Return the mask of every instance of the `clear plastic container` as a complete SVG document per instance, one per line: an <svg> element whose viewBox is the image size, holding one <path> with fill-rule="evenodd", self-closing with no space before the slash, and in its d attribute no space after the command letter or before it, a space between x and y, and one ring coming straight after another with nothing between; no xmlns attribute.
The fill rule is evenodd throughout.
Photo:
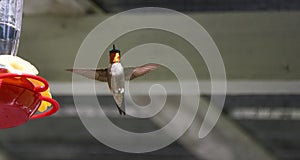
<svg viewBox="0 0 300 160"><path fill-rule="evenodd" d="M22 22L23 4L23 0L0 0L0 55L16 55L17 53L19 43L21 27Z"/></svg>

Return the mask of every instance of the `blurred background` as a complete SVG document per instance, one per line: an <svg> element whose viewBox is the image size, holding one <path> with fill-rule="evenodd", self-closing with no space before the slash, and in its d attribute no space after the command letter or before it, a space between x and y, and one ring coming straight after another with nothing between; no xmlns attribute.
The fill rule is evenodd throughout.
<svg viewBox="0 0 300 160"><path fill-rule="evenodd" d="M299 61L300 55L300 0L162 0L25 0L23 24L19 51L18 56L28 60L38 68L41 76L50 81L53 96L61 105L60 111L52 117L31 121L21 126L0 131L0 160L83 160L87 159L126 160L142 159L149 160L252 160L296 160L300 159L300 65ZM212 37L219 49L225 65L228 82L228 89L224 109L218 123L209 135L203 139L198 139L197 135L210 99L209 75L206 67L200 55L181 39L173 35L155 30L137 31L122 36L116 42L117 46L125 53L134 46L150 42L163 43L175 48L187 58L194 68L198 78L202 95L197 116L192 125L180 139L163 149L148 153L134 154L121 152L110 148L101 143L90 134L81 122L77 114L72 95L72 74L64 70L68 68L72 68L77 52L83 40L92 29L104 20L120 12L138 7L163 7L176 10L190 16L204 27ZM105 112L114 123L128 130L138 132L148 132L160 128L172 119L180 101L180 94L173 93L167 97L166 109L162 110L155 118L142 119L119 116L112 98L109 93L106 84L99 83L99 89L97 97L104 107ZM142 86L146 83L172 85L176 80L172 72L163 67L145 76L131 82L131 86ZM82 105L86 107L86 116L90 117L97 116L89 107L90 92L84 90L84 83L80 81L76 84L83 88L82 95ZM145 104L149 103L148 91L136 93L134 100L139 104ZM104 67L109 63L104 53L99 67Z"/></svg>

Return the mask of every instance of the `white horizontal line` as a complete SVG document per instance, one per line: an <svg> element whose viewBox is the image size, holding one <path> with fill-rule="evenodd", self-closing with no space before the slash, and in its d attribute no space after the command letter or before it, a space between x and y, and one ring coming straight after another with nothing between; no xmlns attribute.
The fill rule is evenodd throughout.
<svg viewBox="0 0 300 160"><path fill-rule="evenodd" d="M300 120L300 110L297 108L290 108L280 107L282 108L276 107L266 107L262 108L250 107L238 107L240 108L233 109L230 114L230 116L234 119L256 120Z"/></svg>
<svg viewBox="0 0 300 160"><path fill-rule="evenodd" d="M227 81L227 94L278 94L300 94L300 81L251 81L236 80L232 81ZM92 80L89 84L89 82L50 82L51 92L57 95L72 95L72 83L76 88L76 94L89 95L93 94L89 88L93 82ZM148 90L154 85L160 85L166 88L166 92L171 95L180 95L180 91L178 88L179 83L175 82L165 82L154 83L148 82L130 82L130 94L148 94ZM95 86L96 86L95 90L98 95L110 95L109 89L106 83L101 83L96 82ZM210 81L198 81L198 83L200 88L201 94L211 94L211 88ZM182 83L186 88L190 94L197 94L198 92L193 82L186 81ZM151 89L151 94L159 95L164 93L161 88L155 87ZM222 94L223 92L217 89L215 94ZM216 84L221 84L219 80Z"/></svg>

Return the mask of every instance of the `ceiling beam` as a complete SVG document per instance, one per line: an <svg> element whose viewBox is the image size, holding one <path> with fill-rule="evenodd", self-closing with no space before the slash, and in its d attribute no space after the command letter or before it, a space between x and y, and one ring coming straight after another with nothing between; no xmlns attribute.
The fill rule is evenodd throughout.
<svg viewBox="0 0 300 160"><path fill-rule="evenodd" d="M234 122L225 116L221 115L218 120L218 122L211 132L204 138L199 138L198 135L201 125L203 125L203 120L209 106L209 102L205 98L201 98L198 110L196 117L186 133L178 140L182 145L192 153L200 158L212 160L241 160L239 159L248 160L259 159L268 160L272 160L277 159L272 155L262 146L254 139L244 131ZM160 113L152 119L159 125L164 126L173 118L171 113L177 113L177 107L171 103L167 103L166 105L168 109L160 111ZM185 101L182 105L186 107L192 105ZM141 97L136 101L141 102L146 101ZM167 101L169 102L179 101L175 99ZM177 128L176 124L174 124L173 128ZM172 135L172 132L169 133ZM190 114L186 113L188 115Z"/></svg>
<svg viewBox="0 0 300 160"><path fill-rule="evenodd" d="M90 14L96 13L100 13L101 11L99 8L89 1L87 0L25 0L24 3L24 14L27 15L39 15L43 14L66 15Z"/></svg>

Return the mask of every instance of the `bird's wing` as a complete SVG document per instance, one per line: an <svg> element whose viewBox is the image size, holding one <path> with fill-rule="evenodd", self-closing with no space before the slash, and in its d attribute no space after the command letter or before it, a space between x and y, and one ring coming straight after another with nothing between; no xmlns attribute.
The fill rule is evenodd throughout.
<svg viewBox="0 0 300 160"><path fill-rule="evenodd" d="M150 64L141 65L143 66L132 67L128 67L124 69L125 75L125 80L131 80L138 77L143 75L153 70L157 69L160 65L158 64L152 63L148 63Z"/></svg>
<svg viewBox="0 0 300 160"><path fill-rule="evenodd" d="M72 72L88 78L93 79L104 82L107 82L108 80L107 75L108 75L107 71L107 67L106 69L67 69L67 71L71 71Z"/></svg>

